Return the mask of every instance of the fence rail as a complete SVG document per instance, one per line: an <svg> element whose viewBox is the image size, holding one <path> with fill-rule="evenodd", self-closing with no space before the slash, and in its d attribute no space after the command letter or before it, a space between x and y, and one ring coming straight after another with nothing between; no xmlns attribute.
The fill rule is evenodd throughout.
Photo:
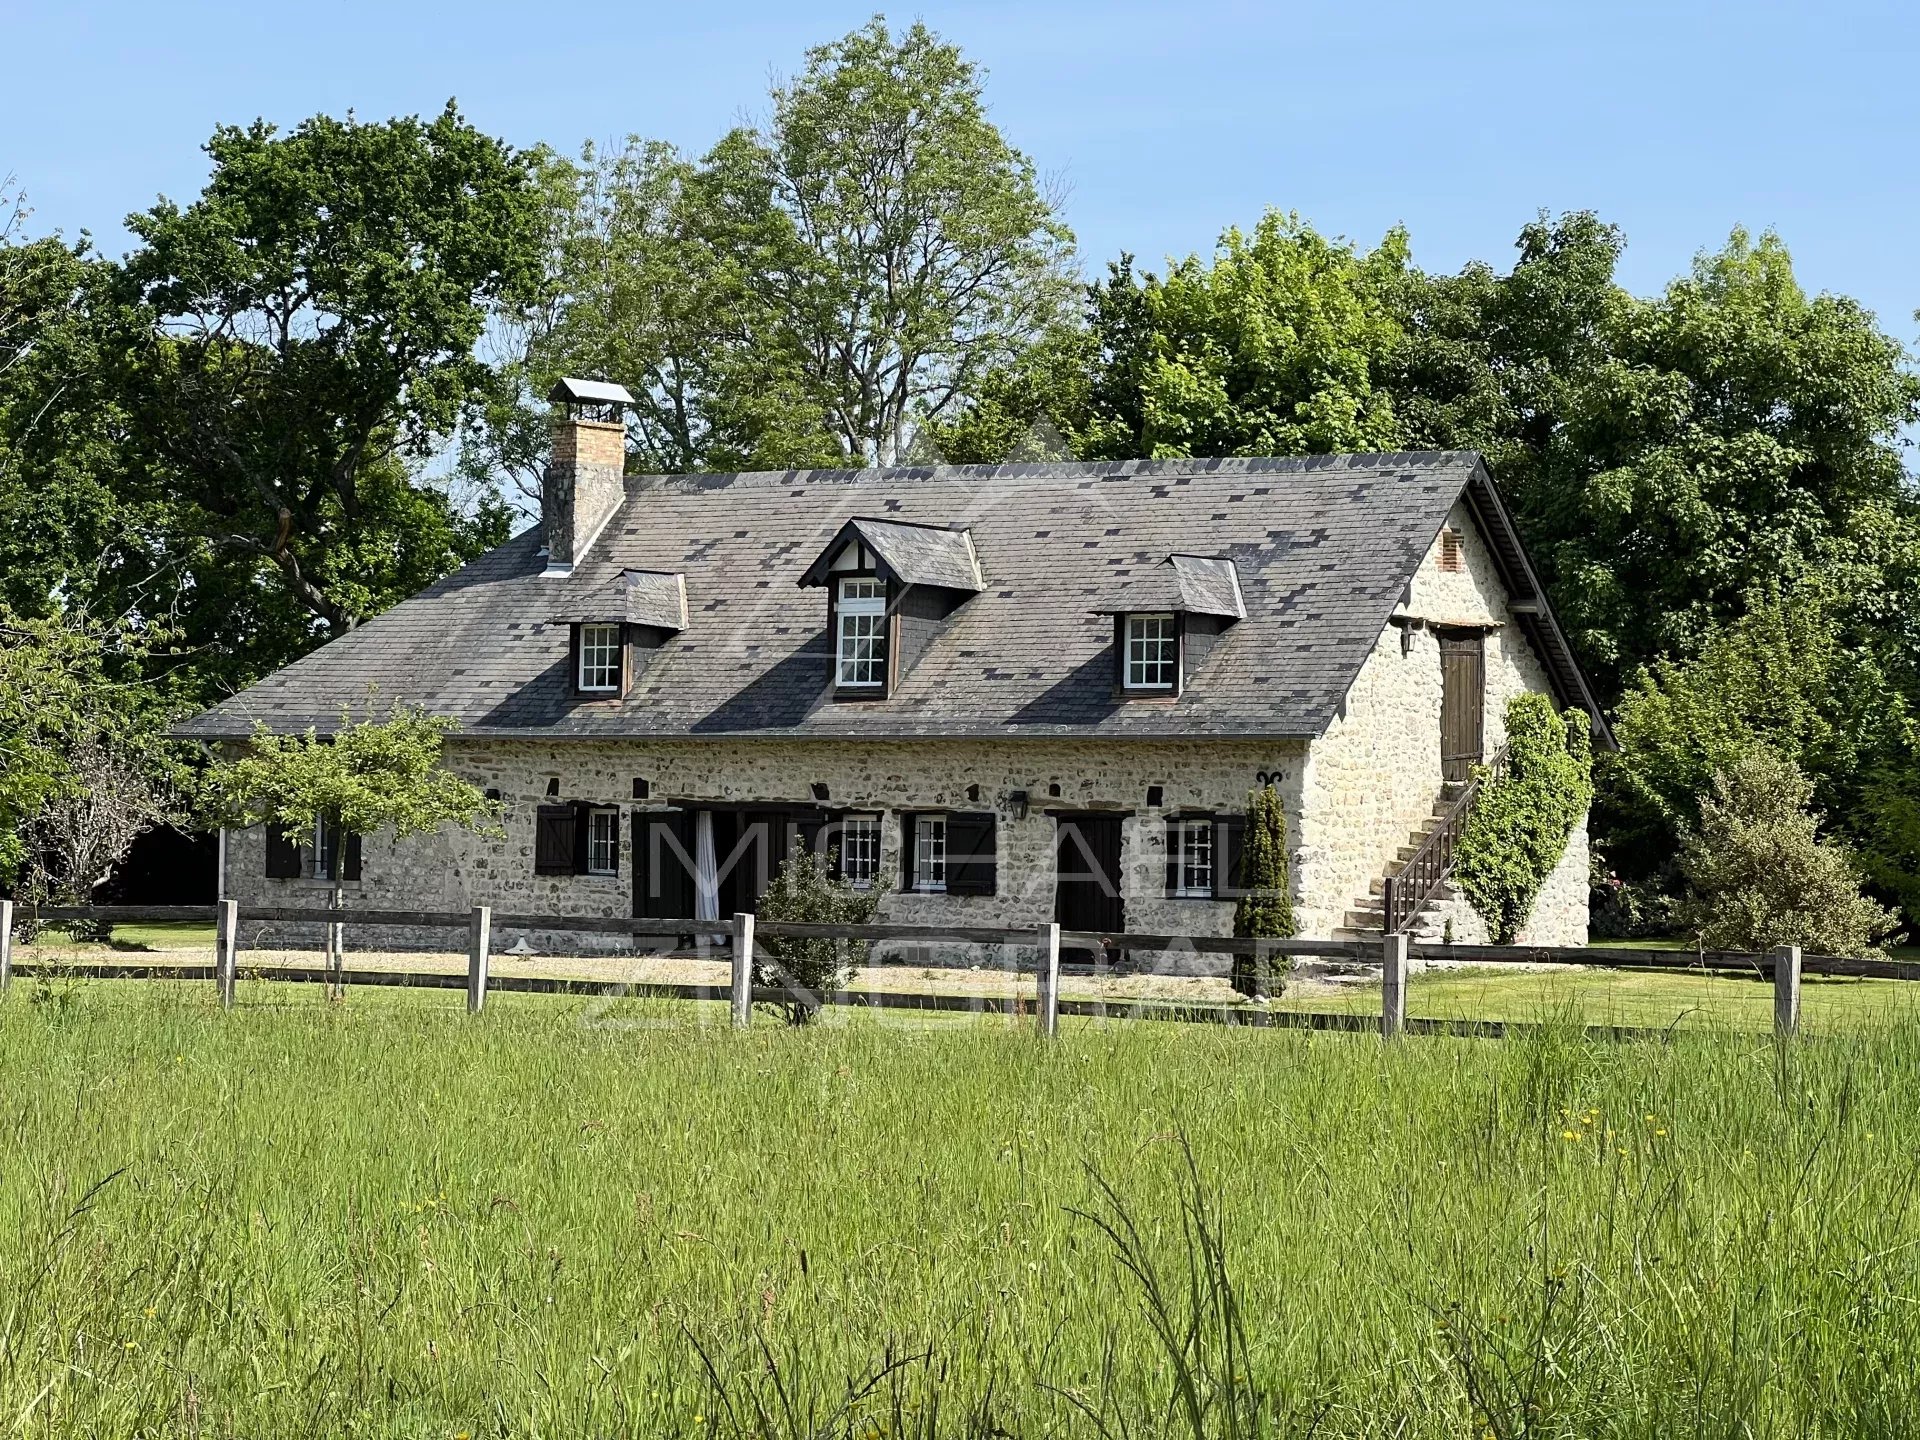
<svg viewBox="0 0 1920 1440"><path fill-rule="evenodd" d="M1036 985L1031 1008L1042 1034L1055 1034L1060 1015L1133 1017L1335 1029L1376 1029L1388 1036L1412 1033L1501 1034L1513 1027L1497 1021L1417 1021L1406 1014L1407 981L1413 958L1481 964L1554 964L1606 969L1746 973L1772 979L1776 1031L1789 1035L1798 1028L1803 974L1920 981L1920 964L1864 957L1806 956L1790 945L1766 953L1414 943L1403 931L1352 941L1064 931L1055 923L1036 927L938 927L897 924L838 925L764 921L745 913L725 919L641 919L500 913L483 906L463 913L240 905L43 907L19 916L35 923L214 922L213 965L13 965L16 906L0 899L0 994L17 974L53 973L90 977L213 980L223 1006L235 1003L240 925L250 922L465 930L469 939L466 973L356 969L354 984L467 990L467 1009L478 1012L492 993L627 995L668 999L727 999L736 1025L747 1025L754 1004L861 1005L876 1008L1018 1014L1030 1006L1023 997L866 991L815 995L786 976L761 942L783 938L1031 948ZM1059 986L1064 951L1150 951L1278 959L1308 957L1380 965L1383 1004L1379 1018L1132 1000L1061 999ZM649 938L708 938L730 955L728 984L631 983L491 974L492 936L501 929L569 932ZM346 978L338 963L320 967L280 967L250 972L249 979L326 984L335 994ZM783 981L773 988L753 984L755 964ZM1598 1027L1617 1036L1646 1033L1623 1027Z"/></svg>

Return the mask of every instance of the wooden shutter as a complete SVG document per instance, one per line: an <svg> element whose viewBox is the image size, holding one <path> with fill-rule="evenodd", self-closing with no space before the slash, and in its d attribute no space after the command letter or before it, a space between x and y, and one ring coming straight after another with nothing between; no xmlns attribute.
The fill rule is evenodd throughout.
<svg viewBox="0 0 1920 1440"><path fill-rule="evenodd" d="M575 874L575 853L578 825L574 807L570 805L544 805L539 807L536 815L535 874L540 875Z"/></svg>
<svg viewBox="0 0 1920 1440"><path fill-rule="evenodd" d="M1221 899L1237 899L1244 893L1243 856L1246 818L1243 814L1217 817L1215 824L1215 870L1214 895Z"/></svg>
<svg viewBox="0 0 1920 1440"><path fill-rule="evenodd" d="M1166 864L1165 869L1165 895L1171 898L1178 895L1181 887L1181 870L1180 837L1181 827L1184 822L1180 819L1169 819L1165 825Z"/></svg>
<svg viewBox="0 0 1920 1440"><path fill-rule="evenodd" d="M900 850L901 866L901 881L900 888L903 893L912 891L915 883L914 861L915 857L915 840L918 815L911 811L902 813L902 841Z"/></svg>
<svg viewBox="0 0 1920 1440"><path fill-rule="evenodd" d="M357 881L361 879L362 869L362 856L361 835L349 833L343 837L340 878L344 881Z"/></svg>
<svg viewBox="0 0 1920 1440"><path fill-rule="evenodd" d="M302 878L303 870L300 847L286 836L276 821L266 824L265 859L265 874L267 878L294 879Z"/></svg>
<svg viewBox="0 0 1920 1440"><path fill-rule="evenodd" d="M574 835L572 874L583 875L589 873L590 847L589 842L590 817L593 806L583 801L575 801L570 807L573 815Z"/></svg>
<svg viewBox="0 0 1920 1440"><path fill-rule="evenodd" d="M694 916L694 852L692 816L688 811L666 812L637 812L634 817L633 873L634 877L634 913L637 918L676 919Z"/></svg>
<svg viewBox="0 0 1920 1440"><path fill-rule="evenodd" d="M949 814L946 824L947 893L962 895L992 895L996 892L997 870L996 822L993 813Z"/></svg>
<svg viewBox="0 0 1920 1440"><path fill-rule="evenodd" d="M568 690L575 695L582 694L580 661L581 653L582 628L580 623L576 622L569 625Z"/></svg>

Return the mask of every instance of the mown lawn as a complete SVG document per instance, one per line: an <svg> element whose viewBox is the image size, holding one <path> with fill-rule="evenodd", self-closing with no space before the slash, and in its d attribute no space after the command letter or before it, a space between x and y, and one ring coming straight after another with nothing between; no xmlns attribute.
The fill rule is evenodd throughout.
<svg viewBox="0 0 1920 1440"><path fill-rule="evenodd" d="M1904 1017L1791 1045L1701 1024L1664 1043L1597 1043L1561 1026L1502 1041L1378 1038L1203 1026L1071 1024L1055 1045L1001 1023L884 1024L857 1017L796 1033L769 1022L744 1035L694 1021L720 1008L502 998L469 1020L455 996L363 991L332 1007L307 987L253 985L230 1015L199 985L25 981L0 1006L0 1433L41 1436L1068 1435L1236 1434L1445 1436L1908 1435L1920 1398L1920 1216L1915 1215L1920 1027ZM1128 1260L1162 1281L1171 1350Z"/></svg>

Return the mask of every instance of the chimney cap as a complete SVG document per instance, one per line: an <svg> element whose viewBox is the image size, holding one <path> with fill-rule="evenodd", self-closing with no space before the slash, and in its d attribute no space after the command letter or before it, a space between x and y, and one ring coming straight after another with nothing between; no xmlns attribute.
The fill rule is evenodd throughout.
<svg viewBox="0 0 1920 1440"><path fill-rule="evenodd" d="M580 404L613 405L632 405L635 399L626 388L611 381L563 377L557 380L547 396L548 402Z"/></svg>

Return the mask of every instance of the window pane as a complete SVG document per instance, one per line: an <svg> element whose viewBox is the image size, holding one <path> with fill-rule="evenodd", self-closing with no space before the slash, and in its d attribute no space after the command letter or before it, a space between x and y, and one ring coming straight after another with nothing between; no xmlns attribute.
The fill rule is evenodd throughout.
<svg viewBox="0 0 1920 1440"><path fill-rule="evenodd" d="M868 888L879 874L881 831L879 818L870 816L846 817L842 823L839 847L841 876L856 888Z"/></svg>
<svg viewBox="0 0 1920 1440"><path fill-rule="evenodd" d="M1131 615L1127 619L1125 684L1129 688L1173 688L1179 653L1175 623L1173 615Z"/></svg>
<svg viewBox="0 0 1920 1440"><path fill-rule="evenodd" d="M1179 830L1180 854L1180 894L1189 897L1210 897L1213 893L1213 823L1208 820L1183 821Z"/></svg>
<svg viewBox="0 0 1920 1440"><path fill-rule="evenodd" d="M946 822L944 816L922 816L917 818L914 874L916 890L933 892L944 891L946 887Z"/></svg>
<svg viewBox="0 0 1920 1440"><path fill-rule="evenodd" d="M588 845L587 868L591 874L618 874L619 811L611 809L591 811L588 818Z"/></svg>
<svg viewBox="0 0 1920 1440"><path fill-rule="evenodd" d="M842 580L838 610L837 661L837 683L842 686L877 687L885 683L885 586L876 579Z"/></svg>
<svg viewBox="0 0 1920 1440"><path fill-rule="evenodd" d="M582 625L580 635L580 666L579 687L583 690L617 690L620 682L620 627L613 625Z"/></svg>

